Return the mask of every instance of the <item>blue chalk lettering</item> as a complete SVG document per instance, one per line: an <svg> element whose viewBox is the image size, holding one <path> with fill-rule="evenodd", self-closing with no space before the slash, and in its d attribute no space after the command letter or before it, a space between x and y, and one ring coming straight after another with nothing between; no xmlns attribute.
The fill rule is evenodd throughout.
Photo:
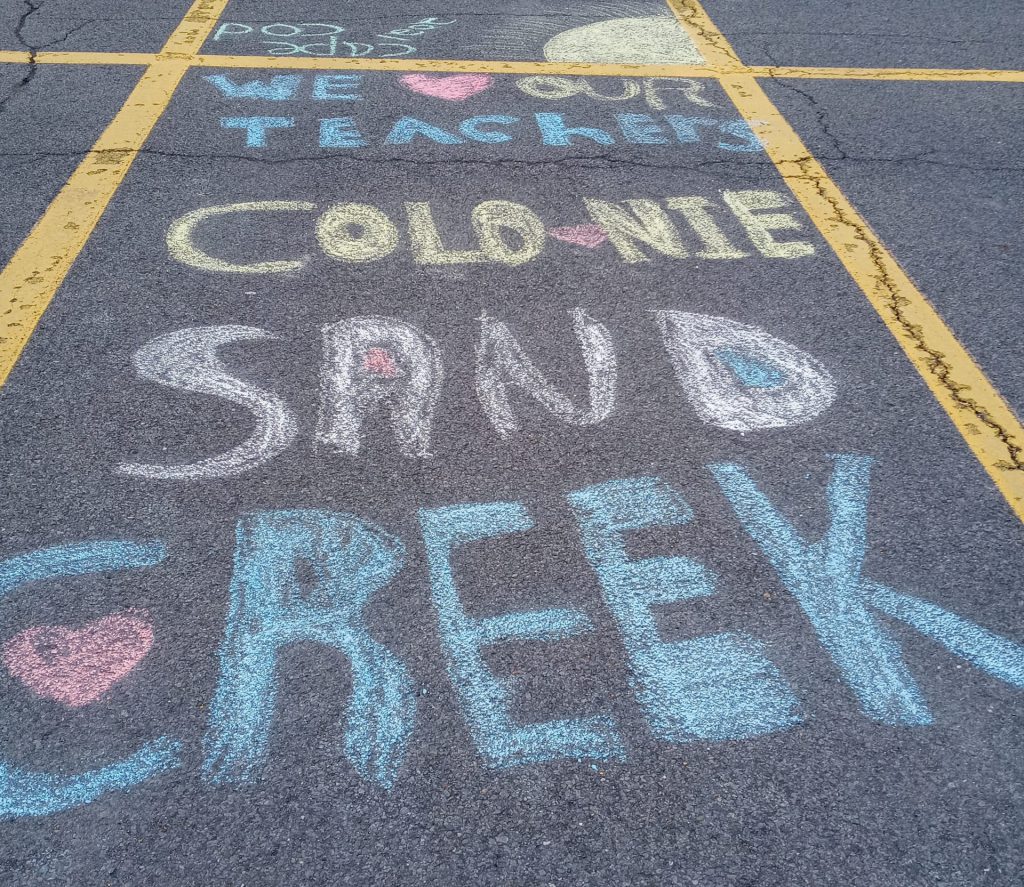
<svg viewBox="0 0 1024 887"><path fill-rule="evenodd" d="M204 773L212 783L251 781L266 759L275 706L277 658L282 648L296 641L311 641L340 650L348 657L352 671L352 688L344 728L344 753L361 777L389 789L395 782L415 720L415 698L411 679L404 663L370 636L363 613L369 598L392 579L403 563L404 545L375 526L347 514L310 510L263 512L244 516L238 523L231 601L220 656L221 669L204 744Z"/></svg>
<svg viewBox="0 0 1024 887"><path fill-rule="evenodd" d="M730 632L670 643L660 640L654 606L713 595L713 577L701 564L683 557L659 557L632 561L627 555L623 533L650 527L683 525L691 520L694 513L680 495L657 478L633 478L595 485L568 494L580 526L582 542L620 631L639 687L638 695L657 738L673 741L740 739L772 732L800 723L799 704L790 687L765 654L763 645L752 637Z"/></svg>
<svg viewBox="0 0 1024 887"><path fill-rule="evenodd" d="M898 592L860 576L866 545L866 523L871 459L839 454L827 492L832 524L821 541L807 544L739 466L723 464L711 468L749 535L763 550L789 591L795 596L867 714L889 724L929 724L933 718L902 658L899 646L867 610L869 606L908 625L989 674L1017 687L1024 687L1024 647L932 603Z"/></svg>
<svg viewBox="0 0 1024 887"><path fill-rule="evenodd" d="M221 127L231 129L246 129L246 146L252 148L262 148L267 146L267 138L266 134L268 129L293 127L295 123L294 118L284 117L237 117L233 118L220 118Z"/></svg>
<svg viewBox="0 0 1024 887"><path fill-rule="evenodd" d="M330 57L335 55L338 47L338 36L329 36L327 42L319 43L299 44L287 41L264 41L263 45L267 47L273 47L268 50L269 54L275 56L298 55L305 55L317 57ZM350 56L366 54L373 46L361 53L356 52L356 48L365 44L342 43L341 45L350 48Z"/></svg>
<svg viewBox="0 0 1024 887"><path fill-rule="evenodd" d="M763 146L747 122L741 119L727 120L705 117L690 117L673 114L665 114L665 119L672 127L680 143L693 143L701 141L700 127L716 129L726 135L734 136L740 140L739 144L722 141L717 142L717 147L725 150L737 152L757 152L763 150Z"/></svg>
<svg viewBox="0 0 1024 887"><path fill-rule="evenodd" d="M737 152L759 152L765 150L762 144L745 119L727 120L719 122L719 128L724 134L736 136L740 140L740 144L736 144L719 141L716 145L722 149Z"/></svg>
<svg viewBox="0 0 1024 887"><path fill-rule="evenodd" d="M690 143L699 142L701 138L698 127L717 127L719 122L717 119L704 117L689 117L673 114L665 114L665 118L675 132L677 139L680 143Z"/></svg>
<svg viewBox="0 0 1024 887"><path fill-rule="evenodd" d="M361 96L355 94L350 90L357 90L361 84L362 74L326 74L316 76L313 81L312 98L319 100L338 100L357 101L361 100Z"/></svg>
<svg viewBox="0 0 1024 887"><path fill-rule="evenodd" d="M610 145L614 144L614 138L607 132L598 128L579 127L575 128L566 126L563 115L556 113L545 112L534 114L541 132L543 144L555 146L570 146L573 137L577 137L591 140L601 144Z"/></svg>
<svg viewBox="0 0 1024 887"><path fill-rule="evenodd" d="M874 720L893 725L926 725L933 717L903 659L899 645L867 609L862 587L861 570L866 550L866 522L871 458L838 454L827 494L831 524L821 540L808 544L757 487L742 467L732 464L712 465L711 470L748 534L763 551L788 591L796 598L843 677L858 698L863 711Z"/></svg>
<svg viewBox="0 0 1024 887"><path fill-rule="evenodd" d="M496 503L453 506L419 512L429 562L431 583L448 670L480 753L492 768L541 762L559 758L586 759L621 759L625 754L612 717L602 716L520 725L513 723L506 686L487 667L481 654L482 647L507 639L560 640L592 629L587 615L573 608L514 613L479 619L466 614L456 586L451 559L454 547L530 529L534 524L521 503Z"/></svg>
<svg viewBox="0 0 1024 887"><path fill-rule="evenodd" d="M786 382L786 375L773 365L753 358L749 355L729 349L719 349L714 351L715 356L733 373L739 382L747 388L768 389L780 387Z"/></svg>
<svg viewBox="0 0 1024 887"><path fill-rule="evenodd" d="M0 761L0 817L7 818L47 815L88 803L109 791L126 790L147 780L157 774L180 766L180 742L165 736L146 744L134 754L105 767L69 776L26 770ZM164 545L157 543L140 544L120 541L97 541L47 548L10 558L0 563L0 598L28 583L154 566L166 557Z"/></svg>
<svg viewBox="0 0 1024 887"><path fill-rule="evenodd" d="M217 42L225 36L231 37L248 34L255 30L251 26L240 23L234 23L228 22L220 25L215 32L212 41Z"/></svg>
<svg viewBox="0 0 1024 887"><path fill-rule="evenodd" d="M224 96L235 99L239 98L260 99L276 101L282 101L290 99L294 96L302 80L302 75L276 75L271 77L269 83L265 83L259 80L255 80L240 84L234 83L227 75L206 75L204 79L217 87Z"/></svg>
<svg viewBox="0 0 1024 887"><path fill-rule="evenodd" d="M111 791L128 789L162 772L179 767L181 763L181 743L168 737L163 737L148 743L132 755L116 763L70 777L24 770L0 763L0 817L8 819L30 816L45 816L88 803Z"/></svg>
<svg viewBox="0 0 1024 887"><path fill-rule="evenodd" d="M663 134L661 127L649 114L620 113L615 115L624 137L630 142L640 144L667 144L668 140Z"/></svg>
<svg viewBox="0 0 1024 887"><path fill-rule="evenodd" d="M347 148L364 147L366 144L352 117L320 119L319 147L324 148Z"/></svg>
<svg viewBox="0 0 1024 887"><path fill-rule="evenodd" d="M1024 646L995 634L980 626L927 601L899 593L873 582L865 582L863 587L868 600L874 607L914 628L952 652L997 678L1017 687L1024 687Z"/></svg>
<svg viewBox="0 0 1024 887"><path fill-rule="evenodd" d="M519 122L520 118L506 115L481 115L466 119L460 125L460 132L467 137L475 141L486 143L499 143L511 141L513 137L507 133L479 129L482 124L512 125Z"/></svg>
<svg viewBox="0 0 1024 887"><path fill-rule="evenodd" d="M419 135L441 144L462 144L464 140L452 134L410 116L405 116L398 120L393 126L385 141L386 144L409 144Z"/></svg>

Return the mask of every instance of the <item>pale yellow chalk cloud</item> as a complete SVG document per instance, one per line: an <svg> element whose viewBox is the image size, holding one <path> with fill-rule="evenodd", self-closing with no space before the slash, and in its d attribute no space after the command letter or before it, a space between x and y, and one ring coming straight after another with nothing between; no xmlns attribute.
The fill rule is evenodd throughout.
<svg viewBox="0 0 1024 887"><path fill-rule="evenodd" d="M545 60L553 62L625 63L702 65L706 61L690 36L674 19L666 16L631 18L618 18L574 28L560 33L547 42L544 48Z"/></svg>

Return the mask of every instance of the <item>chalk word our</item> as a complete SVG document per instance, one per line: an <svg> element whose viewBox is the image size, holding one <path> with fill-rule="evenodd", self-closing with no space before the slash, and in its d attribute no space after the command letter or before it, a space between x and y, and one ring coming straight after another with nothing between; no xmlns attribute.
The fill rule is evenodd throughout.
<svg viewBox="0 0 1024 887"><path fill-rule="evenodd" d="M719 106L705 95L707 83L697 79L672 77L646 78L603 78L531 76L513 79L516 88L529 97L549 102L578 97L599 102L629 102L640 98L651 110L666 111L676 97L696 106L712 108ZM234 101L252 101L293 102L306 98L304 84L310 83L309 98L318 101L360 101L365 75L357 73L305 75L274 75L268 80L237 82L229 75L209 75L204 78L222 98ZM400 75L397 82L406 89L423 96L439 98L449 101L462 101L490 89L496 81L495 76L487 74L439 76L438 75Z"/></svg>
<svg viewBox="0 0 1024 887"><path fill-rule="evenodd" d="M226 22L219 25L212 38L213 42L229 41L254 41L267 48L270 55L303 55L325 57L356 57L375 56L384 58L405 56L418 51L412 40L430 31L456 24L455 20L445 21L432 17L419 20L381 34L372 35L373 43L351 41L340 37L347 30L343 25L327 23L275 23L266 25Z"/></svg>
<svg viewBox="0 0 1024 887"><path fill-rule="evenodd" d="M663 198L660 202L646 197L616 202L584 197L581 209L587 213L584 234L598 233L599 241L579 238L579 243L593 249L608 240L622 261L629 264L649 262L653 254L675 259L732 260L749 258L752 249L763 258L792 260L813 255L816 249L810 241L778 238L778 232L800 231L804 225L788 210L793 201L781 191L748 189L721 191L721 202L698 195ZM435 219L435 211L429 202L404 202L404 225L413 262L423 266L446 266L491 263L518 267L535 259L546 249L549 232L560 241L573 236L563 228L550 230L535 211L520 203L490 199L476 205L469 214L471 249L446 245L457 238L466 241L465 232L444 236ZM309 261L308 255L240 263L217 257L213 245L199 245L202 226L229 220L234 226L253 223L267 214L316 212L313 202L276 200L248 202L200 208L173 220L165 237L170 256L182 264L205 271L239 274L267 274L300 271ZM335 261L358 264L381 261L399 250L403 240L395 222L381 209L369 204L342 201L327 208L315 221L316 240L323 253ZM742 232L746 242L740 244L724 229L722 219ZM685 238L675 221L684 223Z"/></svg>
<svg viewBox="0 0 1024 887"><path fill-rule="evenodd" d="M568 122L565 115L545 110L525 117L499 113L476 114L447 127L413 116L404 116L392 122L381 143L387 145L433 144L450 145L494 145L526 141L549 147L567 147L581 142L609 146L622 142L641 146L700 145L735 153L762 152L763 146L745 119L662 114L659 119L645 113L616 113L611 124L594 125L594 120ZM306 75L275 75L265 82L258 80L236 83L230 76L217 74L205 78L223 97L233 100L290 101L298 96ZM458 74L441 77L423 74L405 74L398 81L406 90L444 101L463 101L490 88L495 78L486 74ZM287 138L283 132L297 128L296 116L255 115L220 117L221 128L243 131L247 148L266 148L272 141ZM371 143L363 131L369 122L348 116L322 118L310 125L318 126L318 146L325 149L350 149L366 147ZM361 101L362 74L320 74L312 77L310 97L317 101ZM587 83L578 84L567 78L519 78L516 85L530 96L551 99L581 93L599 96ZM711 104L690 93L692 89L675 86L665 87L648 77L642 89L649 105L663 107L661 92L678 89L696 103ZM622 96L600 96L603 101L627 100L641 93L641 85L628 80ZM554 80L554 90L539 87Z"/></svg>
<svg viewBox="0 0 1024 887"><path fill-rule="evenodd" d="M407 664L374 636L366 619L367 604L384 586L402 579L405 543L380 526L347 512L299 509L246 514L237 523L229 608L219 652L220 669L203 740L202 777L211 784L244 784L256 780L268 764L283 653L292 643L312 643L341 652L350 663L352 680L339 749L360 777L387 790L396 784L417 719L416 681ZM715 572L695 559L680 555L636 559L629 554L630 535L638 531L689 524L695 514L681 492L656 476L613 479L572 491L566 497L583 553L619 634L637 700L653 737L667 743L752 739L792 728L808 719L777 651L747 632L725 631L674 642L660 638L657 609L718 594ZM927 600L894 589L863 574L867 543L870 458L849 454L836 456L825 500L828 528L820 539L807 539L785 515L806 512L807 505L780 507L760 488L748 468L730 462L706 466L741 526L802 611L864 715L880 724L920 728L934 717L896 638L880 617L902 623L951 653L1013 687L1024 687L1024 647ZM461 549L536 529L533 518L522 500L429 507L418 512L442 657L468 732L484 764L496 769L564 760L624 760L628 753L619 723L611 711L575 711L558 720L524 723L517 719L510 685L489 667L484 651L494 644L558 642L594 631L593 606L516 611L481 617L468 612L460 586ZM128 789L183 764L183 743L165 734L117 762L75 774L34 771L0 760L0 816L43 816L90 802L108 791ZM65 590L73 577L155 567L168 556L160 541L87 541L31 551L0 561L0 597L55 581Z"/></svg>
<svg viewBox="0 0 1024 887"><path fill-rule="evenodd" d="M826 369L812 356L758 328L729 319L675 311L652 312L683 395L702 422L741 433L789 427L810 421L830 406L836 395L836 384ZM364 425L388 423L399 452L409 458L430 458L435 411L444 385L444 362L439 344L424 331L397 318L368 315L339 321L322 327L321 403L315 434L316 447L352 458L362 451ZM266 463L293 445L301 423L279 395L233 374L219 357L222 347L275 338L258 327L222 325L182 329L156 337L137 351L132 360L139 378L183 392L217 397L244 408L252 416L253 432L231 450L188 464L169 465L122 463L120 473L157 480L197 480L240 475ZM498 435L506 438L522 431L515 405L532 399L546 420L565 427L594 427L613 415L618 395L618 360L610 330L578 308L571 312L572 330L581 348L588 402L578 405L545 376L505 321L483 315L476 352L475 386L482 412Z"/></svg>

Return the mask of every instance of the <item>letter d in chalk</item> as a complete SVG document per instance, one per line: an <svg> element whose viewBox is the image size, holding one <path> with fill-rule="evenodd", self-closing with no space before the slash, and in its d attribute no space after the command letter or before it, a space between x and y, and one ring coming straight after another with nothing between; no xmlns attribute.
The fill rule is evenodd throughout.
<svg viewBox="0 0 1024 887"><path fill-rule="evenodd" d="M809 421L829 407L836 396L836 385L826 369L810 355L758 328L725 318L673 311L655 311L655 317L677 376L685 395L702 421L725 429L743 432L794 425Z"/></svg>

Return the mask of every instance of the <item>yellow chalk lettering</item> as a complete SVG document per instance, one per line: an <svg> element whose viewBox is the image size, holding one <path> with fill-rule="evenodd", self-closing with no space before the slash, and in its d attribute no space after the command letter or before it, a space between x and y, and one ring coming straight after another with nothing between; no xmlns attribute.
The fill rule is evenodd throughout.
<svg viewBox="0 0 1024 887"><path fill-rule="evenodd" d="M776 209L790 205L790 201L780 192L766 190L722 191L723 199L744 227L751 241L762 255L773 258L795 258L813 254L816 250L811 243L803 241L780 242L775 240L771 232L778 230L800 230L804 226L791 213L763 213L764 210Z"/></svg>
<svg viewBox="0 0 1024 887"><path fill-rule="evenodd" d="M643 78L643 85L644 95L650 109L662 111L667 110L667 105L658 93L665 90L680 91L689 102L703 107L718 107L714 102L710 101L703 96L705 85L701 80L685 78Z"/></svg>
<svg viewBox="0 0 1024 887"><path fill-rule="evenodd" d="M567 98L577 94L583 89L579 81L563 77L543 76L531 76L515 80L517 87L526 94L536 98L554 100Z"/></svg>
<svg viewBox="0 0 1024 887"><path fill-rule="evenodd" d="M381 259L393 252L398 245L399 237L397 228L383 212L374 206L354 203L338 203L326 210L317 221L316 230L317 239L324 253L333 258L348 262L368 262Z"/></svg>
<svg viewBox="0 0 1024 887"><path fill-rule="evenodd" d="M529 261L538 255L544 247L546 235L544 225L534 212L525 206L509 201L493 200L481 203L474 208L471 218L474 230L479 240L483 254L491 261L512 265L519 265ZM521 242L518 247L509 245L502 236L503 231L513 232Z"/></svg>
<svg viewBox="0 0 1024 887"><path fill-rule="evenodd" d="M636 97L640 92L640 85L634 81L624 78L620 78L623 85L623 92L619 95L605 95L596 91L585 79L581 80L581 91L590 97L598 100L613 101L618 101L627 100Z"/></svg>
<svg viewBox="0 0 1024 887"><path fill-rule="evenodd" d="M623 260L628 263L649 262L649 257L634 245L634 241L642 242L663 254L676 258L686 258L687 252L671 219L655 201L644 199L633 199L625 201L631 213L614 203L597 199L583 198L593 221L603 229Z"/></svg>
<svg viewBox="0 0 1024 887"><path fill-rule="evenodd" d="M308 259L267 261L244 265L235 264L209 255L197 248L193 240L193 234L200 223L212 217L234 213L280 211L311 211L316 208L315 204L301 201L259 201L203 208L191 212L175 220L168 229L166 241L170 256L183 264L206 271L255 274L278 273L301 269Z"/></svg>
<svg viewBox="0 0 1024 887"><path fill-rule="evenodd" d="M487 262L488 258L482 250L449 250L445 248L433 219L429 203L423 202L406 202L405 206L407 214L410 240L415 260L421 264L463 264Z"/></svg>
<svg viewBox="0 0 1024 887"><path fill-rule="evenodd" d="M708 259L730 259L747 257L748 253L742 251L732 244L708 211L711 201L698 195L689 197L667 198L666 203L670 209L678 211L683 215L690 227L702 241L705 249L697 253L698 257Z"/></svg>

